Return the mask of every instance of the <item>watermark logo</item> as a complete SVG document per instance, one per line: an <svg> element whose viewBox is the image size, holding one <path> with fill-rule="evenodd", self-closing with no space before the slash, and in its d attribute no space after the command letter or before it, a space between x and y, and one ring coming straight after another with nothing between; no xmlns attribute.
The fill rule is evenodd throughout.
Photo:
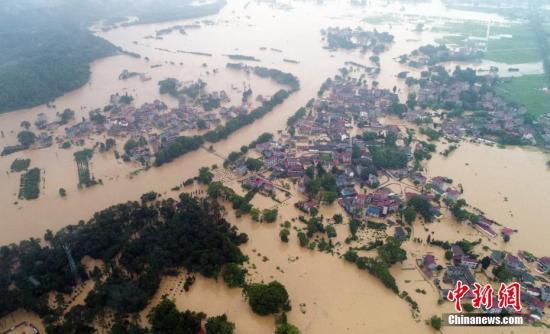
<svg viewBox="0 0 550 334"><path fill-rule="evenodd" d="M487 310L491 309L494 305L493 304L494 291L491 285L487 284L483 286L478 283L473 283L473 289L459 280L456 283L455 288L449 291L447 295L448 300L455 303L454 305L456 312L462 312L461 300L466 296L469 291L473 292L472 306L477 309L484 308ZM501 283L500 287L497 294L498 302L498 308L505 309L503 308L511 307L518 312L522 310L521 301L521 297L520 284L517 282L513 282L509 284Z"/></svg>

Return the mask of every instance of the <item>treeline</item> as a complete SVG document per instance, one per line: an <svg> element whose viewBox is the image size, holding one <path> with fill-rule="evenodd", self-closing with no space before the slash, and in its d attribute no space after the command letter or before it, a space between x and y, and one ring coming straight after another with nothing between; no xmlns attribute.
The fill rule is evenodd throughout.
<svg viewBox="0 0 550 334"><path fill-rule="evenodd" d="M213 182L208 185L207 192L210 198L217 199L221 198L228 201L232 203L233 209L237 210L237 215L244 213L250 213L254 207L250 203L256 192L252 191L248 192L245 196L241 196L236 193L231 187L224 186L222 182Z"/></svg>
<svg viewBox="0 0 550 334"><path fill-rule="evenodd" d="M88 331L74 331L75 328L84 328L105 310L111 310L119 320L143 310L159 287L161 276L176 268L184 267L191 273L196 272L208 277L217 277L228 263L242 264L245 258L238 246L248 240L247 234L237 232L236 228L223 219L218 205L211 201L194 198L186 194L181 194L178 200L168 199L151 203L130 202L116 205L96 213L88 222L66 227L55 235L50 232L46 233L44 243L37 239L23 241L18 245L0 246L0 317L20 308L35 312L44 320L48 333L84 333ZM52 309L48 304L48 292L53 291L69 293L75 288L77 278L87 280L89 275L93 276L97 283L85 300L84 305L72 307L62 319L63 309ZM97 269L87 274L80 262L85 256L106 261L105 272ZM71 255L77 265L77 272L71 272L63 245L70 245Z"/></svg>
<svg viewBox="0 0 550 334"><path fill-rule="evenodd" d="M346 261L354 263L359 269L366 270L371 274L379 279L387 287L397 294L399 293L399 289L394 278L389 271L390 266L398 262L402 262L407 258L406 251L400 248L401 242L392 237L388 237L383 245L377 248L378 258L360 257L355 250L349 248L343 257Z"/></svg>
<svg viewBox="0 0 550 334"><path fill-rule="evenodd" d="M203 136L206 141L215 143L226 138L234 132L247 125L252 124L255 120L259 119L268 113L272 111L274 107L282 103L290 94L287 90L281 89L271 97L268 101L264 101L261 106L256 108L248 114L238 116L228 121L224 126L220 126L215 129L208 132Z"/></svg>
<svg viewBox="0 0 550 334"><path fill-rule="evenodd" d="M13 11L0 11L0 43L3 47L3 51L0 57L0 113L17 109L38 105L52 100L68 91L81 87L89 80L90 74L89 63L97 59L111 55L117 52L117 48L105 40L95 36L91 33L76 20L67 18L63 10L52 7L40 11L28 9Z"/></svg>
<svg viewBox="0 0 550 334"><path fill-rule="evenodd" d="M293 74L276 69L258 66L253 67L245 64L239 63L227 63L226 67L238 70L243 70L247 71L252 70L254 74L255 74L263 78L270 78L275 81L279 84L284 85L291 87L291 92L297 91L300 87L299 79Z"/></svg>
<svg viewBox="0 0 550 334"><path fill-rule="evenodd" d="M306 110L304 107L300 107L295 113L295 114L288 118L287 122L287 126L292 127L302 118L306 115Z"/></svg>
<svg viewBox="0 0 550 334"><path fill-rule="evenodd" d="M162 146L156 154L155 157L155 165L158 166L172 161L178 157L183 155L191 151L197 150L201 146L203 142L203 138L200 136L187 137L185 136L180 136L173 142Z"/></svg>

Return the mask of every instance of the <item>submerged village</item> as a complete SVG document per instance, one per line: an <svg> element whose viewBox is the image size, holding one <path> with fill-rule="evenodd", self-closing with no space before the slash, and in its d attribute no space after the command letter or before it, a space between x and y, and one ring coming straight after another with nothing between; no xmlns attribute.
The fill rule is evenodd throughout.
<svg viewBox="0 0 550 334"><path fill-rule="evenodd" d="M371 274L409 306L413 320L441 330L441 315L421 313L435 305L451 305L446 296L457 282L492 284L494 305L498 305L496 292L502 282L520 282L522 312L509 308L474 309L471 291L462 301L466 313L519 314L530 324L538 328L550 328L550 254L533 254L528 248L513 252L502 250L520 231L506 226L465 201L463 185L445 175L428 176L425 165L434 155L449 156L466 141L490 146L521 145L550 149L550 112L534 119L524 106L508 102L495 92L501 78L496 70L477 71L467 66L446 67L448 62L479 60L483 52L474 44L459 49L429 44L393 60L412 69L399 73L395 79L406 86L406 94L396 85L392 89L382 88L377 80L381 69L380 56L394 43L391 33L347 28L328 27L320 32L325 50L357 50L371 54L368 65L347 61L334 77L328 78L310 100L287 120L286 129L271 133L258 130L258 139L224 156L212 145L255 122L300 90L300 80L295 75L271 67L255 66L253 57L232 53L225 69L273 81L280 88L269 95L255 93L252 86L232 87L233 92L211 90L202 79L184 82L169 77L158 82L159 93L178 101L174 108L157 99L137 106L131 93L114 93L105 107L88 111L88 117L77 119L73 110L38 114L36 118L22 122L16 143L0 148L2 159L25 150L53 149L62 150L75 149L76 181L81 191L110 181L94 177L93 156L101 153L135 168L130 177L169 163L193 151L202 150L224 160L223 165L202 166L196 176L174 184L170 194L180 194L180 203L152 191L141 196L139 214L163 217L168 220L191 207L214 221L233 244L217 269L204 269L192 259L185 275L171 268L182 261L170 258L162 271L130 260L128 248L100 250L107 242L88 252L76 250L78 260L102 253L98 258L115 258L114 250L122 253L119 260L131 275L113 265L111 275L99 273L98 267L75 265L70 249L60 242L71 265L70 273L93 278L92 286L78 279L78 287L66 298L49 295L47 304L32 309L44 319L44 309L56 309L58 320L47 319L48 325L56 324L57 330L86 320L104 330L143 311L159 286L161 273L177 278L176 288L183 296L195 283L193 271L216 278L223 264L223 280L231 287L241 287L254 312L262 316L273 313L286 315L275 322L286 324L289 300L274 311L259 311L245 281L257 268L231 252L252 237L218 222L246 216L258 224L277 224L280 243L295 243L309 251L325 253ZM96 306L110 299L108 290L117 284L116 279L142 284L144 277L152 278L154 288L144 288L147 302L136 308L97 316ZM29 159L14 159L8 174L21 175L17 201L40 200L41 185L47 176ZM93 248L80 238L109 216L127 215L123 204L95 214L93 219L48 235L48 240L69 240ZM406 292L396 268L406 260L413 260L413 268L435 293L421 289ZM23 300L4 308L26 306L26 290L49 294L42 289L47 284L33 275L24 279L16 275L9 279ZM139 76L143 81L150 78L124 70L118 80ZM139 239L140 231L126 225L128 236ZM73 195L64 188L58 188L61 198ZM305 315L306 304L292 305ZM226 277L228 262L234 275L240 278ZM24 245L9 250L24 254ZM433 299L428 306L423 294ZM266 263L267 255L256 254ZM439 234L440 226L445 226L446 232ZM196 314L201 332L201 316ZM452 235L446 240L439 235Z"/></svg>

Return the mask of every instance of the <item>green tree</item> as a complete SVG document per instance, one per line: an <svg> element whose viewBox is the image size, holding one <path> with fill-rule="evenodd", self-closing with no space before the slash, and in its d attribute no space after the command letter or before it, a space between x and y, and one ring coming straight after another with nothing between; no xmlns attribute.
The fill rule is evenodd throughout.
<svg viewBox="0 0 550 334"><path fill-rule="evenodd" d="M352 236L355 236L357 232L362 225L362 223L360 220L352 219L351 219L349 223L350 234L351 232Z"/></svg>
<svg viewBox="0 0 550 334"><path fill-rule="evenodd" d="M481 261L482 268L485 270L488 268L491 263L491 259L487 256L485 256Z"/></svg>
<svg viewBox="0 0 550 334"><path fill-rule="evenodd" d="M246 287L245 291L249 304L254 312L260 315L266 315L278 313L283 311L290 310L290 303L288 293L283 285L275 280L267 284L254 283Z"/></svg>
<svg viewBox="0 0 550 334"><path fill-rule="evenodd" d="M203 313L196 313L188 310L184 312L178 311L175 304L171 301L167 299L163 299L156 307L154 307L148 317L153 331L155 333L172 334L195 334L201 329L201 321L207 316Z"/></svg>
<svg viewBox="0 0 550 334"><path fill-rule="evenodd" d="M385 262L389 265L394 264L397 262L403 262L407 257L406 251L401 248L401 242L397 239L393 237L388 237L384 245L378 247L377 251L379 256L381 260Z"/></svg>
<svg viewBox="0 0 550 334"><path fill-rule="evenodd" d="M31 124L30 122L26 121L22 121L20 124L20 126L26 130L28 130L30 128Z"/></svg>
<svg viewBox="0 0 550 334"><path fill-rule="evenodd" d="M475 309L472 304L468 303L466 303L462 305L464 309L467 313L470 313L474 311Z"/></svg>
<svg viewBox="0 0 550 334"><path fill-rule="evenodd" d="M337 198L338 195L337 192L333 191L324 191L322 195L322 200L325 204L329 205L333 203Z"/></svg>
<svg viewBox="0 0 550 334"><path fill-rule="evenodd" d="M410 206L409 206L403 211L403 215L406 222L410 225L415 221L416 217L416 212L414 208Z"/></svg>
<svg viewBox="0 0 550 334"><path fill-rule="evenodd" d="M348 249L344 255L344 259L349 262L355 263L357 260L358 256L357 252L351 249Z"/></svg>
<svg viewBox="0 0 550 334"><path fill-rule="evenodd" d="M500 266L493 268L492 272L494 276L502 282L507 282L511 280L512 278L512 274L509 269L505 264L500 265Z"/></svg>
<svg viewBox="0 0 550 334"><path fill-rule="evenodd" d="M260 160L252 158L248 158L245 163L248 170L252 171L256 171L260 170L263 166L263 164Z"/></svg>
<svg viewBox="0 0 550 334"><path fill-rule="evenodd" d="M275 209L267 209L263 210L262 215L263 221L270 223L275 222L278 216L278 211L275 207Z"/></svg>
<svg viewBox="0 0 550 334"><path fill-rule="evenodd" d="M299 329L295 326L291 324L287 323L283 323L285 324L281 324L277 325L275 332L275 334L299 334L301 333Z"/></svg>
<svg viewBox="0 0 550 334"><path fill-rule="evenodd" d="M301 247L306 247L308 245L309 241L309 239L305 233L300 231L297 235L298 237L299 243Z"/></svg>
<svg viewBox="0 0 550 334"><path fill-rule="evenodd" d="M240 287L244 286L245 282L245 278L246 272L242 267L235 263L230 263L225 266L223 273L223 279L226 284L231 288Z"/></svg>
<svg viewBox="0 0 550 334"><path fill-rule="evenodd" d="M340 214L334 214L333 217L334 222L335 220L335 224L341 224L343 221L343 216Z"/></svg>
<svg viewBox="0 0 550 334"><path fill-rule="evenodd" d="M442 318L439 317L434 315L430 319L430 325L435 329L439 331L441 329L442 325Z"/></svg>
<svg viewBox="0 0 550 334"><path fill-rule="evenodd" d="M287 243L289 242L289 238L290 232L288 229L285 228L281 230L279 234L281 241Z"/></svg>
<svg viewBox="0 0 550 334"><path fill-rule="evenodd" d="M22 146L26 148L32 145L36 140L36 136L33 132L25 130L18 133L17 138L19 142Z"/></svg>
<svg viewBox="0 0 550 334"><path fill-rule="evenodd" d="M432 221L434 215L432 211L432 206L427 198L423 196L419 195L415 195L409 199L408 204L409 205L428 222Z"/></svg>
<svg viewBox="0 0 550 334"><path fill-rule="evenodd" d="M199 183L207 185L211 183L214 177L213 173L211 173L209 168L207 167L201 167L199 170L199 174L197 178L197 179Z"/></svg>
<svg viewBox="0 0 550 334"><path fill-rule="evenodd" d="M235 324L229 321L227 317L224 313L223 315L208 318L205 326L206 334L232 334L235 329Z"/></svg>

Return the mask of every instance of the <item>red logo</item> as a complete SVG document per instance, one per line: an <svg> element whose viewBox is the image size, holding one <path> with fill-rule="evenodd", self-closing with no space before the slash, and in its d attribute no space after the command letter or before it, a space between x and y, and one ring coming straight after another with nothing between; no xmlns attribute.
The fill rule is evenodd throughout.
<svg viewBox="0 0 550 334"><path fill-rule="evenodd" d="M513 307L516 312L521 311L520 283L514 282L507 285L502 282L497 294L499 308ZM472 292L474 296L472 300L472 306L478 309L483 307L487 310L493 307L493 301L494 291L490 284L487 284L483 286L477 283L474 283ZM447 297L448 300L455 303L455 310L458 312L462 312L461 299L470 291L470 287L462 283L462 281L458 280L454 289L449 290Z"/></svg>
<svg viewBox="0 0 550 334"><path fill-rule="evenodd" d="M481 306L485 306L486 309L490 309L493 304L493 289L489 283L482 287L479 283L473 283L474 287L473 294L474 292L474 297L472 301L472 306L475 308L481 308Z"/></svg>
<svg viewBox="0 0 550 334"><path fill-rule="evenodd" d="M454 290L450 290L448 293L447 297L449 301L454 301L455 303L455 309L458 313L462 311L461 300L467 292L468 292L470 288L466 285L464 285L459 279L456 283L456 287Z"/></svg>
<svg viewBox="0 0 550 334"><path fill-rule="evenodd" d="M502 282L498 292L498 307L503 308L510 306L512 306L517 312L521 311L520 290L520 283L514 282L508 285Z"/></svg>

